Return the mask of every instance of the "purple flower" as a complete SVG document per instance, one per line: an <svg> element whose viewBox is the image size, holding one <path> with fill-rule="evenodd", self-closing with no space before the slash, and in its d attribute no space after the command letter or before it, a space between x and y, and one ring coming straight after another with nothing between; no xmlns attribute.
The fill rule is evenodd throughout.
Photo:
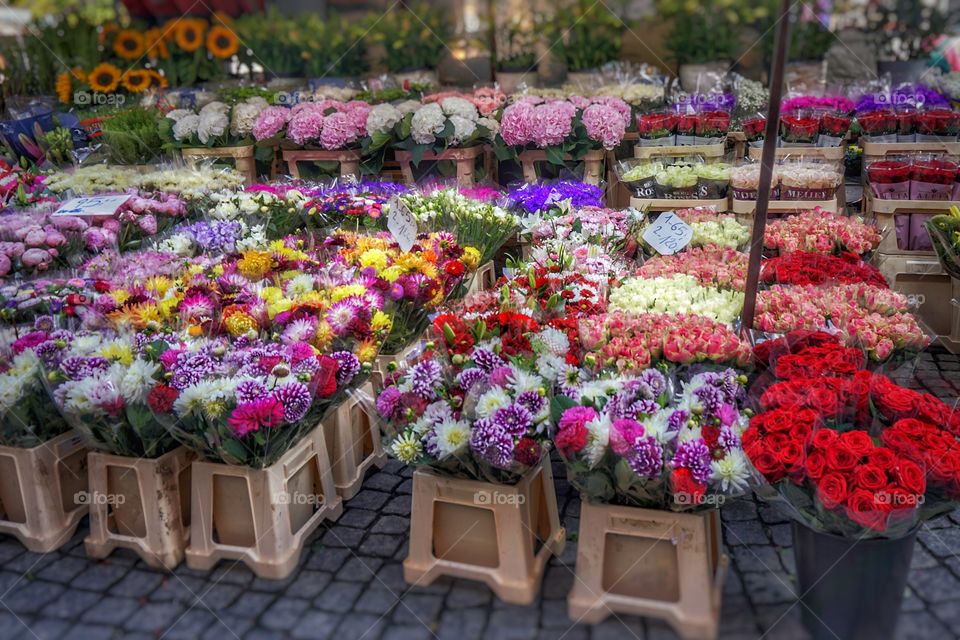
<svg viewBox="0 0 960 640"><path fill-rule="evenodd" d="M491 370L489 380L491 385L496 386L504 387L508 385L513 374L513 370L507 366L501 366Z"/></svg>
<svg viewBox="0 0 960 640"><path fill-rule="evenodd" d="M478 368L470 368L462 371L458 376L458 385L465 391L469 392L470 388L475 384L486 379L487 375L484 371Z"/></svg>
<svg viewBox="0 0 960 640"><path fill-rule="evenodd" d="M434 387L441 381L442 370L439 364L431 360L424 360L413 367L410 372L412 390L415 394L424 399L429 400L433 399L435 395Z"/></svg>
<svg viewBox="0 0 960 640"><path fill-rule="evenodd" d="M689 414L684 410L674 410L667 420L667 430L670 432L675 432L680 430L686 424L689 419Z"/></svg>
<svg viewBox="0 0 960 640"><path fill-rule="evenodd" d="M299 382L288 382L274 389L273 395L283 406L284 421L294 423L302 419L307 413L312 403L312 397L307 387L303 384Z"/></svg>
<svg viewBox="0 0 960 640"><path fill-rule="evenodd" d="M490 373L496 368L505 366L505 361L492 351L479 348L474 350L473 355L473 361L478 367L486 373Z"/></svg>
<svg viewBox="0 0 960 640"><path fill-rule="evenodd" d="M693 477L698 483L706 484L710 478L711 472L710 464L711 460L709 448L701 437L685 442L679 445L672 462L674 468L685 468L689 469Z"/></svg>
<svg viewBox="0 0 960 640"><path fill-rule="evenodd" d="M105 371L109 368L109 362L104 358L97 356L92 357L72 356L65 359L60 366L61 370L72 380L79 380L95 374L96 372Z"/></svg>
<svg viewBox="0 0 960 640"><path fill-rule="evenodd" d="M711 386L702 386L694 390L693 394L703 408L705 418L712 418L717 416L723 403L723 395L717 387Z"/></svg>
<svg viewBox="0 0 960 640"><path fill-rule="evenodd" d="M501 408L495 411L491 419L500 428L512 436L518 437L524 435L533 425L533 417L529 411L524 407L518 404L513 404L506 407Z"/></svg>
<svg viewBox="0 0 960 640"><path fill-rule="evenodd" d="M376 403L377 410L380 415L386 418L394 417L394 413L397 408L402 397L402 393L393 385L384 389L377 398Z"/></svg>
<svg viewBox="0 0 960 640"><path fill-rule="evenodd" d="M535 416L541 412L547 405L547 399L539 394L537 391L527 391L518 395L516 399L517 404L522 406L528 410L531 415Z"/></svg>
<svg viewBox="0 0 960 640"><path fill-rule="evenodd" d="M632 470L640 477L649 479L656 477L661 473L662 465L663 450L654 437L649 436L636 439L631 451L626 456L627 461Z"/></svg>
<svg viewBox="0 0 960 640"><path fill-rule="evenodd" d="M488 419L480 419L475 422L471 431L470 446L473 453L493 466L504 469L509 468L513 459L514 445L513 437Z"/></svg>
<svg viewBox="0 0 960 640"><path fill-rule="evenodd" d="M361 364L359 360L353 353L347 351L333 352L331 356L338 362L339 366L336 374L338 385L344 385L348 383L360 372Z"/></svg>
<svg viewBox="0 0 960 640"><path fill-rule="evenodd" d="M733 450L741 447L741 441L739 437L730 426L722 426L718 438L718 444L723 448L725 452L729 452Z"/></svg>
<svg viewBox="0 0 960 640"><path fill-rule="evenodd" d="M238 402L242 403L251 402L267 395L267 389L260 381L253 379L249 379L239 383L236 389L235 394Z"/></svg>

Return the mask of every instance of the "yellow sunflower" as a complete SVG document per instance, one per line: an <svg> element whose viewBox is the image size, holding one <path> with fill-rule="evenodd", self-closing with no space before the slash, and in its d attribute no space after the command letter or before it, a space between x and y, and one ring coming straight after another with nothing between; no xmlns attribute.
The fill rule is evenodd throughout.
<svg viewBox="0 0 960 640"><path fill-rule="evenodd" d="M206 44L208 51L215 57L221 59L229 59L237 52L239 44L237 36L229 28L219 25L214 25L210 29L207 35Z"/></svg>
<svg viewBox="0 0 960 640"><path fill-rule="evenodd" d="M147 70L140 69L126 71L122 77L122 83L124 88L131 93L140 93L146 90L151 85L151 77Z"/></svg>
<svg viewBox="0 0 960 640"><path fill-rule="evenodd" d="M143 34L138 31L131 29L123 29L118 32L113 42L113 51L120 57L129 61L135 60L141 57L144 53L146 49L146 42Z"/></svg>
<svg viewBox="0 0 960 640"><path fill-rule="evenodd" d="M161 88L166 88L169 86L169 82L165 76L158 71L151 69L146 71L150 76L154 83Z"/></svg>
<svg viewBox="0 0 960 640"><path fill-rule="evenodd" d="M96 92L106 93L115 91L119 85L122 74L119 68L109 63L101 63L95 67L88 76L87 80L92 90Z"/></svg>
<svg viewBox="0 0 960 640"><path fill-rule="evenodd" d="M116 33L120 29L116 23L106 23L100 27L98 34L98 39L101 44L105 43L109 38L112 34Z"/></svg>
<svg viewBox="0 0 960 640"><path fill-rule="evenodd" d="M147 30L145 34L146 50L147 55L154 59L165 59L169 58L169 49L164 38L164 33L158 28L152 28Z"/></svg>
<svg viewBox="0 0 960 640"><path fill-rule="evenodd" d="M57 75L55 85L55 90L59 101L65 104L70 102L72 97L72 91L71 72L62 72Z"/></svg>
<svg viewBox="0 0 960 640"><path fill-rule="evenodd" d="M232 17L228 14L219 10L212 13L212 21L226 26L231 26L234 22Z"/></svg>
<svg viewBox="0 0 960 640"><path fill-rule="evenodd" d="M177 45L186 52L196 52L204 43L204 38L207 24L204 20L195 18L182 18L176 22L174 35Z"/></svg>
<svg viewBox="0 0 960 640"><path fill-rule="evenodd" d="M86 81L87 77L86 73L84 72L82 68L77 66L71 69L71 73L74 79L79 82L82 83Z"/></svg>

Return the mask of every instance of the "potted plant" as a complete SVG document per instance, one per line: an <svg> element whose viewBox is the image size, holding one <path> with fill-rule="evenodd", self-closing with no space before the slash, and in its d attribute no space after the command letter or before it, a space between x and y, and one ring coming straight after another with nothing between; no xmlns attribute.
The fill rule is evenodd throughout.
<svg viewBox="0 0 960 640"><path fill-rule="evenodd" d="M436 84L436 68L447 52L447 42L450 35L450 28L443 10L422 3L416 6L395 8L384 15L371 16L368 27L371 41L382 47L380 63L392 74L400 84L428 80Z"/></svg>
<svg viewBox="0 0 960 640"><path fill-rule="evenodd" d="M758 344L756 361L768 370L757 390L760 410L743 436L743 448L770 484L758 492L762 498L786 505L792 521L804 623L814 638L891 638L895 629L918 528L922 522L953 509L958 479L954 467L946 468L940 463L960 453L960 445L955 436L960 419L953 409L933 396L897 386L885 376L867 371L864 352L858 347L843 347L836 336L820 332L800 331Z"/></svg>
<svg viewBox="0 0 960 640"><path fill-rule="evenodd" d="M521 84L531 85L536 83L538 61L536 53L537 38L533 20L519 15L512 15L509 21L497 28L497 57L495 62L496 80L500 89L507 94L513 94Z"/></svg>
<svg viewBox="0 0 960 640"><path fill-rule="evenodd" d="M586 0L569 0L561 4L551 22L551 28L546 33L546 40L557 49L566 65L568 81L576 85L590 85L595 80L599 67L619 57L622 33L625 24L605 6L599 6Z"/></svg>

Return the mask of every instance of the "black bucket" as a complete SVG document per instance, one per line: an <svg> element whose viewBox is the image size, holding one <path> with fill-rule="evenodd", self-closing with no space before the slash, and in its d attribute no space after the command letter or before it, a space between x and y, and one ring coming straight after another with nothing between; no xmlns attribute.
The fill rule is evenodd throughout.
<svg viewBox="0 0 960 640"><path fill-rule="evenodd" d="M815 640L883 640L892 638L895 632L916 538L916 531L900 539L872 539L858 540L815 531L794 521L793 535L803 622Z"/></svg>

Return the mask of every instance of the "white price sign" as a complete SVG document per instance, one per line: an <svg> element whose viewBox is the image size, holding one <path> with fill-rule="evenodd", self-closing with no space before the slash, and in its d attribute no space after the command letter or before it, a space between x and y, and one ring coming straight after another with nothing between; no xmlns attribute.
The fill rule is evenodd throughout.
<svg viewBox="0 0 960 640"><path fill-rule="evenodd" d="M98 196L75 198L64 203L52 214L56 217L70 216L85 217L113 217L118 209L130 199L130 195L108 195L104 196Z"/></svg>
<svg viewBox="0 0 960 640"><path fill-rule="evenodd" d="M390 202L387 224L388 229L400 247L401 251L408 251L416 242L418 231L417 220L405 204L398 198L393 198Z"/></svg>
<svg viewBox="0 0 960 640"><path fill-rule="evenodd" d="M649 226L643 234L643 239L659 253L665 255L671 255L683 249L691 241L693 233L692 228L672 212L664 212Z"/></svg>

